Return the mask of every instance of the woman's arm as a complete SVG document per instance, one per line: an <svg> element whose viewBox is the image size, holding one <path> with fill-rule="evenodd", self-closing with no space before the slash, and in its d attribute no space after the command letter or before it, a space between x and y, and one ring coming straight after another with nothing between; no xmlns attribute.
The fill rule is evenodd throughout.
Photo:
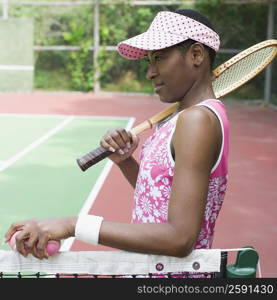
<svg viewBox="0 0 277 300"><path fill-rule="evenodd" d="M219 123L214 115L206 109L198 107L182 112L178 119L174 135L172 140L175 152L175 168L172 188L168 210L168 223L159 224L161 223L132 224L104 221L102 222L99 233L99 243L107 246L124 250L134 251L138 252L182 257L188 255L193 248L200 231L204 213L207 197L210 172L216 158L218 150L218 132ZM61 239L60 229L61 231L60 223L46 221L38 226L30 226L27 220L21 227L23 230L22 236L18 235L17 248L19 252L26 254L22 247L22 239L32 235L32 241L36 240L43 241L39 244L41 248L45 247L47 240L52 239ZM63 225L66 230L66 236L75 234L77 218L73 220L71 218L68 226ZM7 240L11 236L11 232L14 232L15 227L11 227L6 236ZM46 251L37 253L37 257L42 258L46 256ZM34 244L29 243L29 248L33 248ZM27 230L24 234L24 228Z"/></svg>
<svg viewBox="0 0 277 300"><path fill-rule="evenodd" d="M124 176L131 185L135 188L137 180L139 169L139 165L138 163L133 156L130 157L120 163L117 164Z"/></svg>

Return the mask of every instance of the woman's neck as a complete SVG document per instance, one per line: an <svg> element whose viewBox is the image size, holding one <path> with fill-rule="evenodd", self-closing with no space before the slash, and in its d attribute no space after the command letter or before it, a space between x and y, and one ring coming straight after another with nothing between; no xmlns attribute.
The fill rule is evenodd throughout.
<svg viewBox="0 0 277 300"><path fill-rule="evenodd" d="M188 92L183 98L180 102L180 104L178 110L179 111L183 110L187 108L203 101L207 99L211 99L216 98L212 86L211 76L208 76L205 78L195 82Z"/></svg>

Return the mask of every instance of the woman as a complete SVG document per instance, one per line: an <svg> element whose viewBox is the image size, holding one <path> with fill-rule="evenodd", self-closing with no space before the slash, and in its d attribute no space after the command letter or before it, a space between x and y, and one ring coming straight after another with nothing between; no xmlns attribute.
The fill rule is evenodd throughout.
<svg viewBox="0 0 277 300"><path fill-rule="evenodd" d="M16 243L18 251L25 256L30 253L40 259L48 257L45 246L49 239L59 240L73 236L88 243L104 245L119 249L144 253L185 257L194 249L211 248L216 218L220 210L226 189L227 181L228 133L228 121L223 103L216 99L212 88L211 69L215 54L219 47L219 38L206 17L193 10L178 10L174 12L163 11L157 14L148 30L140 35L119 43L118 48L119 54L128 59L137 59L146 58L149 63L147 78L152 81L161 101L168 103L179 102L179 107L175 113L158 125L153 135L147 139L142 149L139 164L132 155L138 144L138 138L123 129L117 129L109 132L101 139L101 146L114 152L109 158L119 167L126 178L135 189L133 214L131 223L110 222L98 216L87 216L53 219L31 220L15 223L11 226L6 235L7 242L15 231L22 230L17 236ZM186 273L174 274L179 277L188 277Z"/></svg>

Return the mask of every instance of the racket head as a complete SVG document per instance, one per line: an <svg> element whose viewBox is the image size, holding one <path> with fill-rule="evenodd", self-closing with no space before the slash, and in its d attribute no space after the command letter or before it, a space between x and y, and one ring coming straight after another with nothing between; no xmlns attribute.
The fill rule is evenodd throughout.
<svg viewBox="0 0 277 300"><path fill-rule="evenodd" d="M239 53L218 67L213 71L213 87L216 97L219 98L231 92L244 84L250 80L258 74L268 66L276 56L277 52L277 40L266 40L251 47Z"/></svg>

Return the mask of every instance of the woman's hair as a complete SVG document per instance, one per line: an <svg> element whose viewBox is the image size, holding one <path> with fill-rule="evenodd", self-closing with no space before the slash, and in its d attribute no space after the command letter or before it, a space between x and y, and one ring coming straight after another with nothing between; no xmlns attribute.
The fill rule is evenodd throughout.
<svg viewBox="0 0 277 300"><path fill-rule="evenodd" d="M211 23L208 19L208 18L203 15L199 12L191 9L177 9L179 10L175 10L174 13L177 13L185 16L195 20L205 25L214 31L215 31L212 24ZM211 69L213 66L216 54L215 50L205 45L203 45L208 52L209 53L210 63ZM195 40L190 39L188 40L187 40L178 44L177 46L179 46L182 48L186 48L196 42Z"/></svg>

